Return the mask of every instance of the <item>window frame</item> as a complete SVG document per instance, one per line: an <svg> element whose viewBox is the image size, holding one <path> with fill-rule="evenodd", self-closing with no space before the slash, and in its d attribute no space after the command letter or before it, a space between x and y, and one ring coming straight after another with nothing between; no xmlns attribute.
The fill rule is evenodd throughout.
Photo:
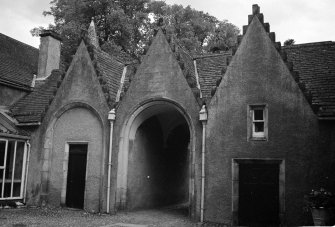
<svg viewBox="0 0 335 227"><path fill-rule="evenodd" d="M248 113L247 132L247 140L250 141L267 141L268 139L268 108L267 104L250 104L247 109ZM261 120L255 120L255 110L263 110L263 119ZM257 123L258 122L263 122L264 124L263 128L263 132L256 132L255 129L255 123Z"/></svg>
<svg viewBox="0 0 335 227"><path fill-rule="evenodd" d="M15 139L0 138L0 141L5 142L4 164L4 165L0 166L0 169L4 171L0 177L0 188L1 186L0 195L0 201L4 200L23 199L24 187L26 183L25 181L26 161L27 149L27 145L25 140ZM20 142L23 143L22 165L20 183L20 192L19 196L13 196L13 192L14 182L18 179L15 179L15 171L17 167L15 165L16 163L18 143ZM10 183L11 184L10 191L10 196L8 197L4 197L5 191L5 184L8 179L6 179L7 163L7 158L10 140L14 142L13 161L14 162L12 168Z"/></svg>

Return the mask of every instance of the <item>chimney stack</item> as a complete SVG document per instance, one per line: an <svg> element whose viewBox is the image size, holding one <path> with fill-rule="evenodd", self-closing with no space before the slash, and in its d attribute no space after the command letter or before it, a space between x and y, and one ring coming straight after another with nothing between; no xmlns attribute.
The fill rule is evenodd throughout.
<svg viewBox="0 0 335 227"><path fill-rule="evenodd" d="M60 36L55 32L50 30L43 30L41 34L40 35L40 44L39 53L38 68L38 72L37 79L44 79L48 77L51 73L51 71L55 69L59 69L60 60L61 40Z"/></svg>

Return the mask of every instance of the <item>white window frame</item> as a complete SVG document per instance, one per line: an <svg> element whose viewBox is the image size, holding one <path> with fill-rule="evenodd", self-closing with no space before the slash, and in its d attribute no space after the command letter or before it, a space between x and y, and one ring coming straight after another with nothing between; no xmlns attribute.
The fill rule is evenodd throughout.
<svg viewBox="0 0 335 227"><path fill-rule="evenodd" d="M248 131L248 141L253 140L268 140L268 108L266 104L257 104L253 105L248 105L248 127L247 125ZM255 129L255 123L257 123L258 122L262 122L264 123L264 127L262 132L256 132ZM263 119L261 120L255 120L255 110L263 110Z"/></svg>
<svg viewBox="0 0 335 227"><path fill-rule="evenodd" d="M8 139L0 138L0 141L4 141L6 145L5 144L4 164L0 167L3 171L2 177L1 175L0 178L0 182L3 184L0 184L1 188L0 199L1 200L23 199L24 187L25 183L25 176L26 162L27 146L26 141L22 140L12 139ZM21 181L20 190L20 195L15 197L14 195L13 197L13 186L15 179L14 180L15 170L15 165L17 150L17 143L19 142L23 142L24 144L22 167L22 173L20 183ZM11 185L11 189L10 196L8 197L4 197L4 190L5 184L7 180L9 179L5 180L6 168L7 161L8 145L9 141L15 141L14 146L14 152L13 163L12 176L10 180Z"/></svg>

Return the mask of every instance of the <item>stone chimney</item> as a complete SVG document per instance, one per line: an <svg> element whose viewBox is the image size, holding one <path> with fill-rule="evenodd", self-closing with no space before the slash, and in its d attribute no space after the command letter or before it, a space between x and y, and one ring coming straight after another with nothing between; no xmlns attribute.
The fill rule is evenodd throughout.
<svg viewBox="0 0 335 227"><path fill-rule="evenodd" d="M39 53L38 68L38 72L37 79L44 79L48 77L51 73L51 71L55 69L59 69L60 60L61 40L60 36L55 32L50 30L43 30L41 34L40 35L40 44Z"/></svg>

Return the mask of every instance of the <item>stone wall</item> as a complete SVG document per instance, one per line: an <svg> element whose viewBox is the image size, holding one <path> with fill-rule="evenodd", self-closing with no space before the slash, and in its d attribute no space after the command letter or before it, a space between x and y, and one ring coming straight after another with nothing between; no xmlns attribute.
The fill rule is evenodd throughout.
<svg viewBox="0 0 335 227"><path fill-rule="evenodd" d="M87 178L90 183L86 189L85 205L93 212L102 212L106 210L106 204L107 164L109 137L109 124L107 117L109 109L102 91L89 55L84 44L81 43L61 85L58 90L53 102L51 103L40 127L33 132L31 138L32 149L27 188L27 201L28 205L38 205L61 206L61 192L58 184L63 180L63 176L56 175L63 167L59 166L62 150L65 150L65 144L71 140L78 140L87 139L93 143L88 145L88 163L92 161L92 165L87 165ZM55 168L52 164L55 160L59 168Z"/></svg>
<svg viewBox="0 0 335 227"><path fill-rule="evenodd" d="M125 152L120 150L125 142L129 138L123 138L124 134L125 126L134 113L138 111L144 110L144 106L157 102L165 103L169 106L173 105L176 110L181 112L187 122L191 132L191 138L190 149L191 157L189 163L190 168L192 172L190 179L192 189L190 189L191 199L191 204L192 216L199 218L200 192L200 171L201 139L201 126L198 117L200 107L195 98L178 64L162 31L159 30L147 54L144 58L126 93L117 109L114 133L113 157L120 157L122 155L118 152ZM117 182L117 177L123 177L118 175L118 165L122 164L115 158L113 162L113 182ZM113 201L119 209L120 201ZM117 194L117 188L113 188L115 194Z"/></svg>
<svg viewBox="0 0 335 227"><path fill-rule="evenodd" d="M205 202L205 220L208 221L228 224L235 223L239 209L231 206L238 197L234 197L238 192L232 190L233 177L232 173L233 159L240 158L276 160L284 160L285 164L284 194L278 196L286 198L281 222L285 225L301 225L306 224L306 219L303 213L303 196L311 189L318 186L323 166L318 151L319 126L317 118L287 68L258 18L254 17L219 87L208 108L209 116L206 136L207 140L206 153L207 151ZM264 140L249 140L248 135L248 106L257 104L266 105L268 110L268 138Z"/></svg>

